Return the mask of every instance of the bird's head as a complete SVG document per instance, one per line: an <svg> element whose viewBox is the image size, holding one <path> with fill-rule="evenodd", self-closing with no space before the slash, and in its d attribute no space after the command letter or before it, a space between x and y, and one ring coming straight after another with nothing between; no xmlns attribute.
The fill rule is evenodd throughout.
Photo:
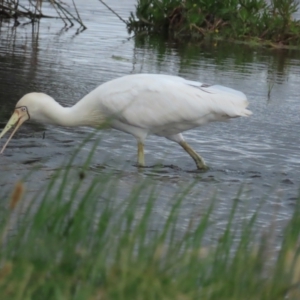
<svg viewBox="0 0 300 300"><path fill-rule="evenodd" d="M20 126L26 121L32 119L38 121L43 118L43 108L45 108L45 101L41 100L54 100L49 96L42 93L29 93L22 97L16 104L14 112L3 130L0 135L0 140L11 128L15 127L12 133L3 147L0 153L2 153L13 136Z"/></svg>

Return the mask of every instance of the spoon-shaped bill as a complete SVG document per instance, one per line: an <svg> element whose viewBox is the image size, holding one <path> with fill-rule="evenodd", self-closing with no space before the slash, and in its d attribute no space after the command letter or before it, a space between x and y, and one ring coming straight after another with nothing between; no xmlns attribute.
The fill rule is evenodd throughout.
<svg viewBox="0 0 300 300"><path fill-rule="evenodd" d="M20 109L16 109L11 117L3 130L0 135L0 139L13 127L15 126L15 128L2 148L0 152L0 154L3 153L3 152L11 139L15 133L22 124L24 122L29 119L29 117L27 113L25 115Z"/></svg>

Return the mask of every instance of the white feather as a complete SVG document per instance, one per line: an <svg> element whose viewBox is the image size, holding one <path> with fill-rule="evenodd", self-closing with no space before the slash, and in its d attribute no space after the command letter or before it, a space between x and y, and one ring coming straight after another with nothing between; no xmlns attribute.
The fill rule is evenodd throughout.
<svg viewBox="0 0 300 300"><path fill-rule="evenodd" d="M241 116L248 116L252 113L247 109L248 103L246 96L241 92L225 87L217 85L208 86L198 82L186 80L180 77L166 75L148 74L136 74L122 77L105 83L94 90L82 99L78 104L80 106L93 106L94 110L98 110L108 118L113 118L112 127L131 133L138 138L142 140L149 134L154 134L162 136L174 135L209 122L216 121L222 121Z"/></svg>

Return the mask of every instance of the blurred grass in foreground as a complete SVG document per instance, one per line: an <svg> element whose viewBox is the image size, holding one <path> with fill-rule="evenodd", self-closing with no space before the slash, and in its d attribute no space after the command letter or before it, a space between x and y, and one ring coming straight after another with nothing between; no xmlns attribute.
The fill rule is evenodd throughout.
<svg viewBox="0 0 300 300"><path fill-rule="evenodd" d="M1 299L17 300L66 299L78 300L97 299L174 299L182 300L195 299L271 299L300 299L299 279L300 273L299 245L300 215L299 203L284 231L279 251L273 250L267 237L275 233L257 234L256 218L259 210L236 227L235 217L239 207L238 195L234 201L224 230L218 233L218 239L209 244L206 239L212 224L211 218L217 198L211 200L211 206L190 220L188 228L179 232L179 214L186 195L191 191L192 184L171 197L169 210L165 212L166 216L162 226L154 226L156 214L154 207L158 200L156 187L149 180L145 179L134 187L128 196L120 201L116 196L119 179L117 175L99 174L90 180L85 177L92 156L96 148L94 148L79 175L71 171L73 156L67 167L57 171L50 181L29 204L22 200L24 193L24 183L18 182L8 202L7 210L0 212L0 295Z"/></svg>

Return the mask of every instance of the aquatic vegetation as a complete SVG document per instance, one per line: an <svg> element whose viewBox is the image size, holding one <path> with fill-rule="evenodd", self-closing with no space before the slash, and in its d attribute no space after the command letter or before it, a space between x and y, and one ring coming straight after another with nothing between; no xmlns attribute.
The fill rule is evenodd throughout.
<svg viewBox="0 0 300 300"><path fill-rule="evenodd" d="M268 94L268 99L270 99L271 93L274 86L274 81L269 81L268 84L268 92L267 96Z"/></svg>
<svg viewBox="0 0 300 300"><path fill-rule="evenodd" d="M38 0L34 1L28 0L28 2L23 2L21 3L17 0L3 0L0 4L0 19L14 19L14 26L20 25L19 18L26 18L30 20L22 25L35 22L42 18L57 18L61 19L64 23L66 27L70 27L75 24L72 22L77 22L80 26L79 31L82 27L82 30L86 29L86 27L83 23L78 12L75 2L73 0L73 7L76 13L76 16L72 13L69 6L66 6L64 2L60 0L52 0L48 2L53 8L57 13L58 17L49 16L44 14L42 11L43 2L45 6L46 1Z"/></svg>
<svg viewBox="0 0 300 300"><path fill-rule="evenodd" d="M157 216L158 191L149 178L144 178L122 199L116 198L118 183L123 180L122 175L104 172L96 176L89 176L89 162L95 150L94 148L81 170L72 168L72 159L81 152L78 150L66 166L57 171L48 182L28 204L23 181L18 182L11 196L1 195L1 200L8 199L8 207L0 211L0 293L2 298L11 300L24 299L39 300L70 299L74 300L99 299L268 299L299 299L299 275L300 263L299 254L300 208L298 199L294 214L283 232L283 236L278 243L280 250L274 247L274 229L270 228L258 236L256 223L259 209L236 224L240 205L239 192L233 200L226 224L222 230L212 231L214 224L211 217L218 199L217 195L205 210L195 209L186 228L181 229L180 216L186 195L192 191L193 185L182 188L169 198L169 205L164 211L164 217Z"/></svg>
<svg viewBox="0 0 300 300"><path fill-rule="evenodd" d="M216 39L222 39L247 40L256 41L256 43L267 42L271 45L275 44L283 46L299 44L300 29L300 25L299 21L294 19L293 14L299 9L299 2L295 0L271 0L270 2L263 0L219 0L215 1L207 0L189 0L185 1L171 0L156 1L150 0L138 0L135 13L131 13L127 27L129 31L155 33L168 33L171 37L181 40L186 39L197 40L209 37Z"/></svg>

